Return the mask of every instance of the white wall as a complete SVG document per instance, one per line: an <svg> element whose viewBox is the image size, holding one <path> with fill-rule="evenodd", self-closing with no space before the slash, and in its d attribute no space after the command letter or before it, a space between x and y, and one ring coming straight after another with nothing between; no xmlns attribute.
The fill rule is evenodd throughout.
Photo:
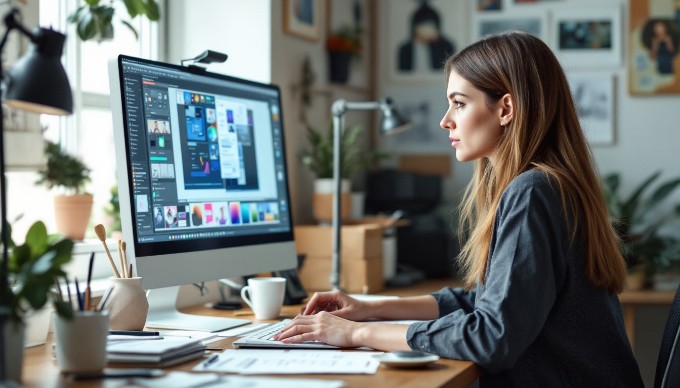
<svg viewBox="0 0 680 388"><path fill-rule="evenodd" d="M246 7L243 1L235 0L203 0L199 1L167 0L167 13L168 21L166 35L168 44L166 60L171 63L178 63L182 59L193 57L207 49L224 53L230 57L224 64L210 65L208 70L262 82L270 82L271 78L271 0L248 0Z"/></svg>
<svg viewBox="0 0 680 388"><path fill-rule="evenodd" d="M584 71L593 70L615 75L615 140L613 145L592 145L592 151L601 174L618 171L622 174L622 192L629 192L656 169L663 171L662 180L679 176L680 154L677 150L680 143L680 132L678 123L680 118L680 95L634 97L628 94L626 63L628 20L628 0L601 0L596 3L586 0L563 0L558 2L547 2L542 5L523 5L526 10L550 10L554 7L566 7L572 9L601 4L620 4L622 13L623 54L619 66L602 68L584 67ZM427 152L450 153L454 161L452 177L446 180L444 198L450 202L449 208L454 208L461 191L472 175L472 164L456 162L445 133L439 127L439 121L446 108L444 81L435 80L430 82L416 81L391 80L389 71L380 71L379 94L390 94L402 106L426 101L430 106L430 113L426 122L429 140L413 141L409 138L392 138L383 140L382 147L402 153L418 153ZM453 23L453 30L458 31L454 38L459 49L470 43L475 14L474 9L475 0L464 1L448 1L440 11L445 23ZM396 22L389 19L389 8L394 3L389 0L380 0L380 42L384 43L379 49L378 67L384 69L391 65L394 53L389 50L391 24ZM673 202L680 202L680 191L678 191L663 211L668 212Z"/></svg>

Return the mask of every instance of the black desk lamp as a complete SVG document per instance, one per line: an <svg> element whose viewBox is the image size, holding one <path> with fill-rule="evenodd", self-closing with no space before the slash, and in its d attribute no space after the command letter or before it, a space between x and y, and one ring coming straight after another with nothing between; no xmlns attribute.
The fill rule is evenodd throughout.
<svg viewBox="0 0 680 388"><path fill-rule="evenodd" d="M15 29L30 39L32 46L28 53L17 62L5 77L0 63L0 80L5 81L4 96L0 97L0 101L14 108L35 113L62 115L70 114L73 110L73 100L67 76L61 62L61 57L66 36L51 29L39 28L32 32L19 22L20 13L17 8L12 8L4 17L5 31L0 44L0 59L10 32ZM0 105L0 211L2 255L2 265L0 269L0 309L9 300L11 291L9 286L8 251L7 194L5 172L4 116ZM0 314L0 383L7 380L6 366L4 350L5 346L4 330L6 321L9 315Z"/></svg>
<svg viewBox="0 0 680 388"><path fill-rule="evenodd" d="M382 116L379 131L382 135L390 135L399 133L410 128L411 123L405 120L395 108L391 99L386 98L380 101L358 102L348 102L343 99L337 100L333 103L331 108L333 120L333 171L334 189L332 223L333 236L332 245L331 285L333 290L340 290L341 256L341 184L341 133L344 128L344 114L349 110L382 110Z"/></svg>

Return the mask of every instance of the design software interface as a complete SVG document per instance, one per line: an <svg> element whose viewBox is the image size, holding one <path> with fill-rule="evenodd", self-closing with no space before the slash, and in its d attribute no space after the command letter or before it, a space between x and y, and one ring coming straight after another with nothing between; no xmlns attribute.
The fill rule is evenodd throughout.
<svg viewBox="0 0 680 388"><path fill-rule="evenodd" d="M204 76L183 70L123 59L121 63L123 100L125 115L127 152L131 170L129 174L133 190L136 237L139 243L227 236L242 236L290 231L285 163L283 153L282 129L278 89L255 83Z"/></svg>

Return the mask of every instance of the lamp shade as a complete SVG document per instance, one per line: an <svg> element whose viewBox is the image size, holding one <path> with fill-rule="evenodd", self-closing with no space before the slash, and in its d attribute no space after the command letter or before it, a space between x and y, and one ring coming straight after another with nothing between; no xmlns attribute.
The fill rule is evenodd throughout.
<svg viewBox="0 0 680 388"><path fill-rule="evenodd" d="M410 128L412 124L401 116L401 115L395 107L391 99L387 98L381 103L382 114L382 118L379 130L381 135L393 135L404 131Z"/></svg>
<svg viewBox="0 0 680 388"><path fill-rule="evenodd" d="M16 63L8 73L6 77L6 90L4 101L10 107L30 112L57 115L65 115L73 112L73 99L67 76L60 59L62 54L66 36L51 29L39 28L35 33L35 38L29 52Z"/></svg>

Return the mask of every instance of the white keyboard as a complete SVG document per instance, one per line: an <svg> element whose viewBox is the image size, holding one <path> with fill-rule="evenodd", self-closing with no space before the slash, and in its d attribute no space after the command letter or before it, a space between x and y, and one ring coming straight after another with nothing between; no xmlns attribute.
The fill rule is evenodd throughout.
<svg viewBox="0 0 680 388"><path fill-rule="evenodd" d="M292 320L287 319L272 324L263 328L250 332L244 334L242 338L253 339L265 340L269 340Z"/></svg>
<svg viewBox="0 0 680 388"><path fill-rule="evenodd" d="M270 339L290 322L291 322L290 318L272 324L268 326L245 334L232 344L236 347L243 348L251 347L278 348L296 348L319 349L338 349L339 347L327 344L317 341L307 341L300 343L295 343L289 344Z"/></svg>

